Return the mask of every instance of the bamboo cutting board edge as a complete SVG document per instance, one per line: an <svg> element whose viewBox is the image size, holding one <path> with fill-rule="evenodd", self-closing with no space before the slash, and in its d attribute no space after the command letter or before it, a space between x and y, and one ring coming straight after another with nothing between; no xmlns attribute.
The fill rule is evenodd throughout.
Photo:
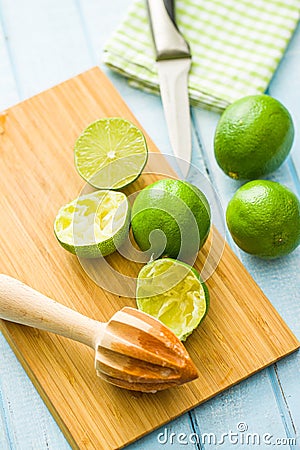
<svg viewBox="0 0 300 450"><path fill-rule="evenodd" d="M21 352L16 345L12 337L8 331L4 320L0 319L1 326L0 330L3 334L25 371L49 410L65 436L73 450L81 450L81 448L74 439L67 426L57 411L36 377L35 376L33 371L24 358ZM239 384L243 381L275 363L297 351L300 347L300 341L296 340L294 349L287 353L282 354L278 359L271 361L265 365L242 378L238 381L228 385L216 393L182 411L181 415L184 414L219 394L228 389ZM151 430L145 430L145 432L139 436L138 440L151 432L156 430L178 417L178 414L174 414L174 416L159 424L155 428L151 428ZM130 441L126 442L124 445L113 448L112 450L119 450L136 441L135 437Z"/></svg>
<svg viewBox="0 0 300 450"><path fill-rule="evenodd" d="M125 117L134 122L140 127L136 120L114 89L112 85L100 71L97 67L80 75L36 96L11 108L13 115L15 111L17 116L23 118L26 108L35 120L37 118L30 108L35 107L39 110L39 100L46 97L48 102L52 101L55 106L59 107L59 96L62 96L61 100L65 101L66 95L70 95L74 101L77 100L75 92L70 92L70 86L79 90L79 94L87 94L90 108L84 108L82 113L89 117L91 116L89 109L101 110L110 115L109 111L113 111L115 115L119 107ZM209 395L206 396L203 400L195 399L195 393L197 393L196 385L190 384L189 388L178 388L178 399L182 398L182 392L189 396L189 404L179 409L178 404L176 412L172 411L168 407L168 414L163 415L166 419L162 420L162 413L155 424L149 422L145 425L143 430L140 428L139 432L130 437L125 433L122 445L120 440L120 444L109 444L104 448L116 449L121 448L146 434L150 431L155 429L168 422L183 413L212 397L222 391L264 368L296 350L299 346L299 341L295 338L272 305L250 276L237 257L233 253L226 243L225 257L228 264L231 260L232 265L242 272L241 276L245 276L249 285L248 287L252 289L256 296L262 304L255 306L262 308L262 316L264 311L262 307L263 305L268 312L270 318L273 313L274 321L280 324L282 330L289 339L289 342L281 342L281 353L271 357L264 359L264 363L257 366L255 370L249 371L234 381L230 380L221 386ZM79 441L79 433L74 437L68 427L68 416L65 421L59 413L59 405L55 405L55 398L52 392L49 397L49 388L46 384L43 388L38 378L38 370L34 371L34 367L30 367L28 363L28 354L26 358L22 353L22 347L20 344L24 338L23 334L18 332L16 326L12 324L2 321L2 328L5 336L26 371L36 387L46 404L59 424L71 445L75 448L88 448L80 445L84 445L84 441ZM218 274L216 274L217 279L224 283L227 289L233 275L228 271L224 264L221 263L223 270L218 279ZM9 261L7 264L7 270L11 276L20 276L24 268L19 268L20 273L14 269L14 264ZM72 126L72 121L74 114L76 119L76 112L61 110L66 116L61 119ZM193 350L197 350L197 340L192 336L186 345ZM113 95L110 97L106 96L109 94L104 93L104 101L97 90L101 90L102 84ZM150 151L158 151L145 132ZM100 102L104 102L105 98L111 100L113 104L113 106L109 100L108 105L97 105L96 99ZM234 287L232 297L240 295L238 287ZM83 306L76 302L78 298L74 298L74 309ZM23 137L24 130L21 130L20 137L18 134L17 138ZM28 148L34 147L34 142L28 144ZM207 323L209 326L209 316L204 325L205 329ZM245 305L242 304L238 306L245 309ZM71 178L76 176L75 170ZM59 136L59 139L65 139L65 137ZM235 280L238 284L238 279L236 276ZM61 252L58 257L63 257ZM66 256L63 261L68 261ZM271 339L266 334L266 339ZM37 151L40 150L37 143ZM54 151L51 147L48 151ZM45 293L51 296L51 292ZM38 134L37 138L42 139ZM58 252L55 246L55 253ZM154 400L153 405L157 404ZM51 120L48 124L51 126ZM25 129L25 138L27 135ZM193 386L195 386L193 395ZM170 398L162 396L161 398ZM51 286L51 278L49 281ZM11 112L8 109L8 114ZM18 262L15 266L18 267ZM151 404L150 399L148 404ZM88 447L91 448L98 448L96 447ZM213 317L213 310L211 314ZM54 276L51 277L55 280ZM82 123L84 121L80 119ZM45 290L45 286L42 288ZM156 414L159 416L159 412ZM259 327L260 332L262 331ZM51 101L49 100L51 96Z"/></svg>
<svg viewBox="0 0 300 450"><path fill-rule="evenodd" d="M77 444L69 430L67 426L49 398L34 373L32 369L28 364L21 351L16 344L6 325L6 321L0 319L0 330L4 336L14 353L23 368L27 374L32 383L44 402L47 407L66 438L71 447L76 450L80 450L80 448Z"/></svg>

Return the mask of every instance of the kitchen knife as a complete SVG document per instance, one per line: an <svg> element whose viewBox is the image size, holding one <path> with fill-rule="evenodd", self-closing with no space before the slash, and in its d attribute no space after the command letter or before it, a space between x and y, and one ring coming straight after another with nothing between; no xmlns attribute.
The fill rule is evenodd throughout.
<svg viewBox="0 0 300 450"><path fill-rule="evenodd" d="M168 130L169 138L179 168L184 178L187 177L191 159L192 148L191 147L191 127L189 103L188 90L188 75L191 65L191 54L188 44L178 30L175 20L174 0L146 0L155 49L161 96Z"/></svg>

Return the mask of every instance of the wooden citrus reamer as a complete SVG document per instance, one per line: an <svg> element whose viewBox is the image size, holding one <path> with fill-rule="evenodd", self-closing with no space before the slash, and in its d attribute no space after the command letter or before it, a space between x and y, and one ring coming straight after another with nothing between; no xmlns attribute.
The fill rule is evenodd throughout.
<svg viewBox="0 0 300 450"><path fill-rule="evenodd" d="M147 314L130 307L126 307L114 314L106 324L87 317L47 297L19 281L6 275L0 274L0 318L10 321L47 331L78 341L95 349L95 367L98 375L106 381L117 386L132 390L147 392L154 392L185 383L198 377L197 371L184 346L171 330L155 319Z"/></svg>

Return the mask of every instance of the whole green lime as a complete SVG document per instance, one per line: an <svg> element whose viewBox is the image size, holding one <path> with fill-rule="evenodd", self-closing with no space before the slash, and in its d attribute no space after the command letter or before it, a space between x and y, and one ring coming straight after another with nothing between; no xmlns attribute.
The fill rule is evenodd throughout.
<svg viewBox="0 0 300 450"><path fill-rule="evenodd" d="M267 95L255 95L242 98L233 103L225 110L220 119L217 126L214 139L214 150L217 163L226 174L235 179L254 179L273 172L283 163L290 151L294 138L294 128L291 116L287 109L277 100Z"/></svg>
<svg viewBox="0 0 300 450"><path fill-rule="evenodd" d="M148 186L138 193L132 208L132 229L134 237L141 250L145 251L150 250L152 258L157 258L162 255L180 259L187 260L198 252L205 242L208 236L210 228L210 206L204 194L195 186L187 182L173 179L162 179Z"/></svg>
<svg viewBox="0 0 300 450"><path fill-rule="evenodd" d="M279 183L265 180L256 180L247 183L238 189L228 205L226 213L226 219L229 231L237 245L245 252L265 258L276 258L290 253L300 244L300 203L296 195L287 188Z"/></svg>

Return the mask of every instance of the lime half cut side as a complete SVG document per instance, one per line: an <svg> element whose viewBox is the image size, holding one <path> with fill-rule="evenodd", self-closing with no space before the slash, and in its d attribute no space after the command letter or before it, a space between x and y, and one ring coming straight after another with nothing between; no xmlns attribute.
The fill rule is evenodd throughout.
<svg viewBox="0 0 300 450"><path fill-rule="evenodd" d="M176 260L168 258L163 258L149 263L142 268L138 276L137 285L137 305L139 309L149 314L158 319L171 329L180 340L184 341L200 323L208 311L209 303L209 295L206 285L201 281L200 276L197 271L190 266L186 264Z"/></svg>
<svg viewBox="0 0 300 450"><path fill-rule="evenodd" d="M120 192L103 190L87 194L80 196L60 209L55 219L54 226L54 231L57 238L62 247L74 254L76 254L80 257L95 258L108 255L112 253L122 244L128 233L130 222L130 208L126 195Z"/></svg>
<svg viewBox="0 0 300 450"><path fill-rule="evenodd" d="M125 119L116 117L100 119L90 124L77 139L74 149L75 165L77 170L84 180L97 189L121 189L135 180L141 173L147 161L148 153L146 141L142 132L133 124Z"/></svg>

